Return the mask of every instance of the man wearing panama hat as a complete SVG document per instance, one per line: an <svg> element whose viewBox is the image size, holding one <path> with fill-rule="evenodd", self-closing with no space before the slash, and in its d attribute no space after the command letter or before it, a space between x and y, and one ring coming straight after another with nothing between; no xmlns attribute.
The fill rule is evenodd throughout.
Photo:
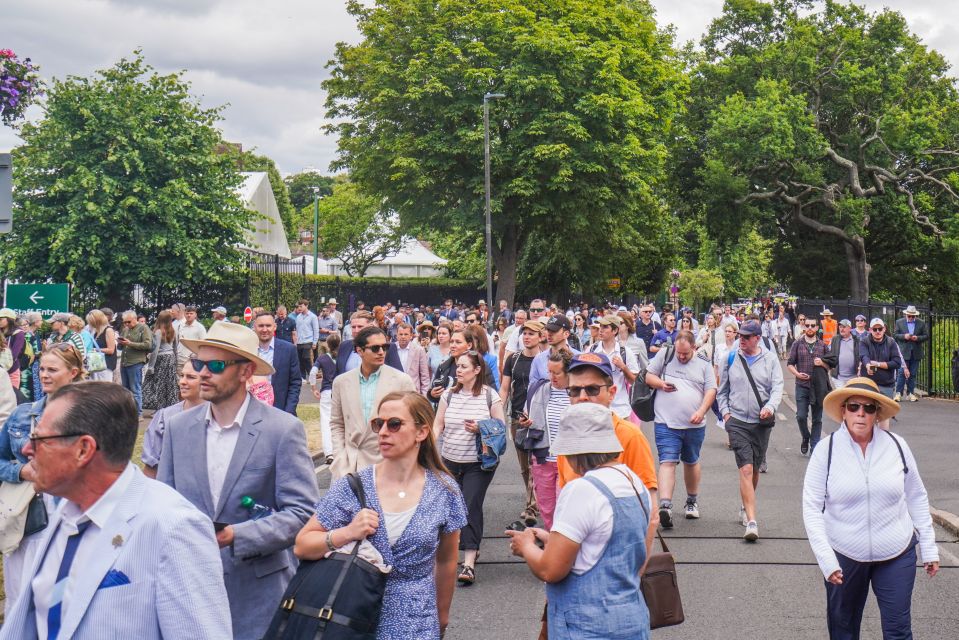
<svg viewBox="0 0 959 640"><path fill-rule="evenodd" d="M894 333L894 337L900 349L903 360L903 368L897 373L895 401L900 401L904 390L908 390L908 398L912 403L918 400L915 392L916 374L919 370L919 364L923 356L923 343L929 339L929 333L925 322L918 318L918 311L914 305L909 305L903 312L903 317L896 320ZM911 372L907 381L905 370Z"/></svg>
<svg viewBox="0 0 959 640"><path fill-rule="evenodd" d="M831 345L831 340L838 332L838 324L834 317L833 311L832 313L830 309L826 308L819 314L822 318L821 323L821 338L825 343L827 347Z"/></svg>
<svg viewBox="0 0 959 640"><path fill-rule="evenodd" d="M253 398L245 388L251 376L274 374L273 366L258 356L258 336L242 324L217 322L211 328L204 340L183 340L183 345L194 354L188 365L200 374L200 397L208 403L179 414L169 422L164 438L157 479L170 485L213 520L221 554L235 637L252 640L261 638L295 569L291 550L296 534L311 515L319 496L312 461L307 450L304 427L298 418ZM267 516L254 520L244 503L246 497L270 510Z"/></svg>
<svg viewBox="0 0 959 640"><path fill-rule="evenodd" d="M827 603L827 625L830 638L859 638L863 611L871 584L878 605L884 638L912 638L910 612L918 554L921 559L930 578L938 572L939 558L927 495L915 459L906 441L897 435L875 428L880 420L887 420L899 412L899 405L881 391L872 380L859 376L825 397L824 411L841 426L815 449L807 466L803 491L803 518L809 541L825 580Z"/></svg>

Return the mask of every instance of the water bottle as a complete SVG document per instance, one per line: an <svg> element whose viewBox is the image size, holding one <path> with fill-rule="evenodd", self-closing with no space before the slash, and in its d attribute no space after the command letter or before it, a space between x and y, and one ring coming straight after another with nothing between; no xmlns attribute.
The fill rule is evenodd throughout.
<svg viewBox="0 0 959 640"><path fill-rule="evenodd" d="M255 502L250 496L243 496L241 500L241 506L249 511L251 520L257 520L275 513L273 509Z"/></svg>

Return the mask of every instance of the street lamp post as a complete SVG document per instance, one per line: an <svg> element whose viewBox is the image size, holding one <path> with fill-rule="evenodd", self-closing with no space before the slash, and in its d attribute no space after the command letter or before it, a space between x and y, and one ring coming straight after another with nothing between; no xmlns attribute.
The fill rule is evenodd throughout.
<svg viewBox="0 0 959 640"><path fill-rule="evenodd" d="M486 288L487 292L486 299L490 309L494 308L492 289L492 249L491 226L491 188L489 114L489 100L505 98L505 94L497 93L485 93L483 99L484 137L484 161L485 183L485 228L487 261L486 266Z"/></svg>
<svg viewBox="0 0 959 640"><path fill-rule="evenodd" d="M312 188L314 195L314 217L313 240L313 267L314 275L316 275L318 270L318 234L319 212L318 206L319 198L319 187L314 186Z"/></svg>

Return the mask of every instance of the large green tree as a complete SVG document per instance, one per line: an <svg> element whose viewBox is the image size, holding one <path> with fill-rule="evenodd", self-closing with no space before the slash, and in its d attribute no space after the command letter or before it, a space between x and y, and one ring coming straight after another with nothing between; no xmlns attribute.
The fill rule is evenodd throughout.
<svg viewBox="0 0 959 640"><path fill-rule="evenodd" d="M304 171L299 173L289 175L284 179L292 205L298 210L302 209L312 204L314 199L314 187L319 197L325 197L332 194L335 177L323 175L315 171Z"/></svg>
<svg viewBox="0 0 959 640"><path fill-rule="evenodd" d="M384 208L381 199L367 194L355 183L345 182L336 185L331 195L321 200L319 204L319 249L327 258L334 257L339 258L348 276L364 277L370 266L381 261L401 248L403 239L395 214Z"/></svg>
<svg viewBox="0 0 959 640"><path fill-rule="evenodd" d="M941 254L948 223L959 210L959 97L943 56L921 44L900 14L887 10L873 14L854 4L797 0L727 0L722 16L713 22L703 40L703 56L693 71L689 149L697 159L689 191L699 194L713 233L729 239L757 221L778 228L781 238L800 230L842 250L852 297L867 298L870 292L870 248L892 240L893 228L924 236L924 255Z"/></svg>
<svg viewBox="0 0 959 640"><path fill-rule="evenodd" d="M541 261L563 260L563 281L595 286L611 275L643 274L643 279L661 282L666 263L643 248L669 246L669 217L658 195L672 122L680 107L686 84L672 46L672 33L657 29L650 4L642 0L380 0L371 5L354 0L347 7L357 19L362 39L357 45L339 44L326 82L329 131L338 134L340 155L333 168L350 170L352 178L399 213L405 228L459 228L479 230L483 227L483 145L482 100L487 91L507 96L491 103L493 261L498 277L496 298L514 299L519 258L526 243L536 242ZM543 276L555 280L555 265L548 265Z"/></svg>
<svg viewBox="0 0 959 640"><path fill-rule="evenodd" d="M136 285L152 288L174 288L190 283L218 283L243 262L237 247L251 225L251 213L243 208L234 192L241 181L230 158L214 153L221 136L216 127L219 109L202 109L180 74L158 75L138 53L131 60L125 59L89 78L71 77L51 83L43 118L20 129L24 144L15 150L15 223L13 232L3 238L0 248L3 274L9 278L63 281L100 290L103 300L124 309Z"/></svg>

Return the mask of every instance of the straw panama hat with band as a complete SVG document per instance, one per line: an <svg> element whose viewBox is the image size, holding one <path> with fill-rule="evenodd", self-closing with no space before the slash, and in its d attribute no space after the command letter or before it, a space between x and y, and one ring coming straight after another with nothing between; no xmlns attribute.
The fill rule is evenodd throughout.
<svg viewBox="0 0 959 640"><path fill-rule="evenodd" d="M828 393L823 402L823 408L827 415L837 422L842 423L843 406L847 399L855 396L867 398L874 401L879 408L879 418L884 419L890 418L898 414L900 407L898 403L880 393L878 387L871 379L864 377L851 378L845 386Z"/></svg>
<svg viewBox="0 0 959 640"><path fill-rule="evenodd" d="M561 417L556 438L551 445L550 452L554 455L574 455L594 453L618 453L623 451L623 447L616 436L611 412L609 408L598 404L586 402L570 406Z"/></svg>
<svg viewBox="0 0 959 640"><path fill-rule="evenodd" d="M236 323L216 322L210 328L205 339L200 340L184 339L180 341L184 347L196 354L200 348L205 346L226 350L252 362L257 366L253 375L272 375L276 370L267 362L258 356L258 347L259 341L255 332L245 326Z"/></svg>

